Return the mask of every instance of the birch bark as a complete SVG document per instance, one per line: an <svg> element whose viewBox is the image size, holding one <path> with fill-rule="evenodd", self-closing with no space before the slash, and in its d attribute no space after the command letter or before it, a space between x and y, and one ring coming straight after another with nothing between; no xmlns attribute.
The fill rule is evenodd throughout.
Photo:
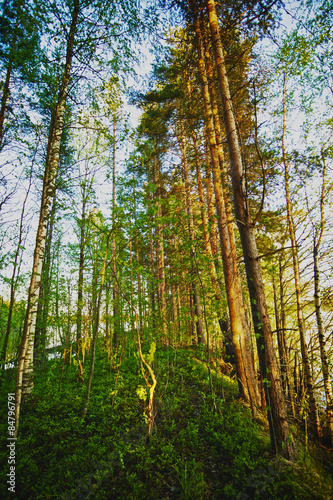
<svg viewBox="0 0 333 500"><path fill-rule="evenodd" d="M79 13L79 0L74 0L74 5L69 33L67 42L66 59L56 106L51 119L48 142L39 220L36 238L32 272L28 296L28 301L19 358L16 383L16 425L15 436L18 432L21 402L23 394L30 394L33 387L33 354L37 309L41 280L43 260L45 248L48 220L51 209L59 163L61 140L64 126L65 108L72 63L75 37Z"/></svg>

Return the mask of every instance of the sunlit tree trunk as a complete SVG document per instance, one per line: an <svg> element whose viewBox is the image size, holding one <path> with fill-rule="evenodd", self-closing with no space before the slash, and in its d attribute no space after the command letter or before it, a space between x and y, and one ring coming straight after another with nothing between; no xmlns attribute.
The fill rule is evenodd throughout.
<svg viewBox="0 0 333 500"><path fill-rule="evenodd" d="M225 202L225 193L222 186L218 150L209 90L205 60L202 42L201 28L197 15L195 21L196 38L199 58L199 67L202 83L202 91L206 118L213 175L213 180L217 213L223 265L230 320L239 388L241 396L251 403L254 413L259 406L259 396L256 378L248 340L249 336L242 295L239 272L237 266L234 242L230 237L232 230L227 216Z"/></svg>
<svg viewBox="0 0 333 500"><path fill-rule="evenodd" d="M219 254L218 235L218 231L216 219L216 209L214 205L214 189L213 185L211 167L210 150L208 138L208 131L205 135L206 139L205 144L205 177L206 199L208 214L208 225L210 240L211 249L217 273L218 273L218 265L219 263L218 258Z"/></svg>
<svg viewBox="0 0 333 500"><path fill-rule="evenodd" d="M272 333L266 303L258 253L253 225L250 216L245 187L245 179L239 142L228 82L218 20L214 0L207 0L207 9L219 88L231 169L235 213L241 239L251 303L253 323L257 340L259 362L265 384L265 393L268 406L268 416L272 445L274 449L287 458L292 459L294 454L294 448L289 428L278 366L273 344Z"/></svg>
<svg viewBox="0 0 333 500"><path fill-rule="evenodd" d="M195 159L196 175L199 201L202 224L204 240L204 244L206 253L209 259L209 267L211 280L216 300L219 301L220 299L220 293L218 281L217 272L215 266L214 257L212 252L212 248L210 243L208 223L206 212L203 189L202 182L202 178L199 161L199 155L196 136L193 129L192 134L193 145L195 154Z"/></svg>
<svg viewBox="0 0 333 500"><path fill-rule="evenodd" d="M39 221L37 232L32 271L25 321L17 371L16 392L16 436L18 431L22 394L29 394L33 387L33 350L38 298L40 286L48 220L50 212L55 189L55 185L59 162L61 141L64 126L65 108L72 63L75 36L79 12L79 0L74 0L72 19L67 42L66 60L56 107L53 113L50 127L47 151Z"/></svg>
<svg viewBox="0 0 333 500"><path fill-rule="evenodd" d="M285 396L287 393L286 367L286 358L285 347L283 342L280 317L278 305L278 301L275 280L273 275L272 281L273 285L274 311L275 313L275 321L277 337L280 366L281 380L283 389Z"/></svg>

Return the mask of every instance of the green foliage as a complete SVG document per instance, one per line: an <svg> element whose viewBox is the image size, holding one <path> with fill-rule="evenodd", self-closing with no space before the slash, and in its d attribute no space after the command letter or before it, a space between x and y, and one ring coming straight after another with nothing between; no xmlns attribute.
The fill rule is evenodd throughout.
<svg viewBox="0 0 333 500"><path fill-rule="evenodd" d="M154 357L156 349L156 342L152 342L150 348L149 353L146 357L146 359L147 363L151 365L153 363L154 359Z"/></svg>
<svg viewBox="0 0 333 500"><path fill-rule="evenodd" d="M117 370L111 370L102 354L97 354L94 386L86 420L81 418L85 389L74 382L75 373L64 379L61 393L58 393L58 379L62 365L53 361L49 366L48 383L36 379L35 395L24 405L20 433L17 445L17 500L44 499L92 498L99 500L110 498L154 499L159 498L182 499L197 498L256 499L323 498L332 486L323 472L313 462L301 455L304 464L293 467L270 454L268 432L266 428L253 422L249 411L237 397L237 383L221 375L214 380L218 413L213 413L205 363L195 358L196 350L167 350L157 347L153 361L159 376L155 403L156 419L153 437L146 444L146 426L142 418L143 403L137 396L139 367L131 348L123 359L121 368L122 382L118 384L118 393L113 406L110 391L114 388ZM6 445L6 397L14 389L6 383L0 396L1 410L1 437L2 441L0 485L1 498L9 498L6 491L7 456ZM316 485L310 481L309 472L317 475Z"/></svg>

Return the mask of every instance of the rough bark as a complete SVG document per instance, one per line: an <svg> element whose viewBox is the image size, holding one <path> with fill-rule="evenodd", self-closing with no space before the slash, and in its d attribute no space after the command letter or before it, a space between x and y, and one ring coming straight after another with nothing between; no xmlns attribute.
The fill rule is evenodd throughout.
<svg viewBox="0 0 333 500"><path fill-rule="evenodd" d="M212 249L210 242L208 222L206 212L203 189L202 184L202 178L199 161L199 156L196 136L194 130L192 132L192 138L195 155L196 176L197 182L198 194L200 209L204 240L204 244L206 253L209 260L209 268L212 285L216 301L220 301L220 293L217 274Z"/></svg>
<svg viewBox="0 0 333 500"><path fill-rule="evenodd" d="M249 335L246 320L239 275L236 252L232 235L232 228L226 211L225 192L222 188L220 167L216 136L209 90L205 60L202 42L201 29L199 20L196 15L195 22L196 37L199 59L199 67L202 84L202 90L206 119L213 176L213 181L220 239L224 274L233 342L235 353L237 375L240 393L242 397L251 403L254 413L259 407L259 394L252 359L250 354Z"/></svg>
<svg viewBox="0 0 333 500"><path fill-rule="evenodd" d="M267 308L254 229L250 216L245 187L245 180L240 147L230 93L220 32L214 0L207 0L207 9L221 101L231 170L235 214L242 245L251 304L253 323L257 340L258 353L259 361L265 384L265 394L268 406L268 418L272 445L274 449L287 458L292 459L294 454L294 448L292 438L290 434L279 371L273 344L272 333Z"/></svg>

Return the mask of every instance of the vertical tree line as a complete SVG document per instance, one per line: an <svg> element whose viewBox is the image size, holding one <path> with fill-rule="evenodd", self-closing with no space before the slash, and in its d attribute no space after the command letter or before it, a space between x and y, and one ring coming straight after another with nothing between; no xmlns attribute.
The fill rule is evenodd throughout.
<svg viewBox="0 0 333 500"><path fill-rule="evenodd" d="M18 434L21 408L33 393L35 377L47 369L47 359L51 346L62 354L59 391L74 363L77 383L87 385L82 412L85 419L92 393L95 361L105 350L111 370L117 368L117 356L136 348L141 373L149 390L148 425L150 437L154 420L154 390L159 380L152 363L155 346L191 346L204 351L209 370L215 356L222 370L236 377L240 398L251 407L253 419L267 419L273 451L292 461L295 454L291 421L304 422L306 432L325 443L331 443L333 415L331 365L332 296L328 208L332 195L331 97L324 73L312 69L310 58L317 56L329 66L326 49L313 19L321 20L326 12L324 0L310 15L304 6L298 30L283 39L273 58L266 60L259 45L267 32L274 39L279 18L279 6L272 2L193 0L162 5L179 20L166 34L144 91L129 90L131 103L141 110L137 126L130 131L125 115L123 83L135 60L135 42L157 22L147 11L128 2L68 0L28 3L21 1L5 2L0 26L3 61L1 68L0 153L4 168L3 188L11 175L6 162L18 166L13 159L15 148L21 152L21 189L25 194L18 219L17 245L12 252L12 275L7 279L9 295L1 341L1 367L3 379L6 361L16 358L16 430ZM32 264L26 288L24 322L14 336L21 264L25 234L24 226L32 193L38 203ZM317 91L309 90L312 106L318 101L318 89L326 93L325 112L312 131L312 108L299 97L304 120L301 133L304 147L288 137L295 90L288 85L310 87L314 80ZM301 34L301 25L311 32L313 45ZM24 146L33 136L34 146L26 155Z"/></svg>

